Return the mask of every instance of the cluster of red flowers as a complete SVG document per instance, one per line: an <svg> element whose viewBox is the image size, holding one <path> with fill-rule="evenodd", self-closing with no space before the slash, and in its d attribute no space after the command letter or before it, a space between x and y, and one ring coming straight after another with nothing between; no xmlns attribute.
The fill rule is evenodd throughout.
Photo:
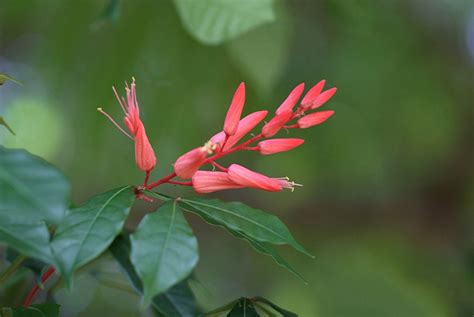
<svg viewBox="0 0 474 317"><path fill-rule="evenodd" d="M148 179L150 172L156 165L156 157L147 137L143 124L139 116L139 109L136 97L136 87L134 79L130 87L126 86L127 99L119 97L114 88L114 91L125 114L125 123L132 136L126 132L106 113L101 108L97 109L109 118L122 132L135 141L135 154L137 167L147 173L143 188L150 189L164 183L168 183L192 186L197 193L209 193L221 190L240 188L252 188L270 191L279 191L285 188L293 189L297 184L286 178L272 178L250 170L238 164L232 164L227 167L222 166L215 161L237 151L245 150L258 152L263 155L268 155L293 149L304 143L304 139L290 138L272 138L282 129L308 128L322 123L335 113L331 110L308 113L324 105L336 92L336 87L323 91L325 80L321 81L310 89L296 107L304 91L304 84L300 84L294 89L277 109L274 116L264 124L259 134L252 136L247 140L239 144L241 140L268 116L268 111L258 111L241 118L245 100L245 84L241 83L235 93L225 119L223 130L215 135L203 146L195 148L178 158L174 165L174 172L148 185ZM208 163L218 170L207 171L199 169ZM178 181L172 180L177 176L185 180L189 179L192 181Z"/></svg>

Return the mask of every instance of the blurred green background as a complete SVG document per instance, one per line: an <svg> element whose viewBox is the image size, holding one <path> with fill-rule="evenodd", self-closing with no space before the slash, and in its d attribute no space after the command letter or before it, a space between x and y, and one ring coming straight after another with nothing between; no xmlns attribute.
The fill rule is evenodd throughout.
<svg viewBox="0 0 474 317"><path fill-rule="evenodd" d="M200 282L193 285L202 306L209 310L241 296L262 295L303 316L332 317L401 316L405 317L470 316L474 313L474 122L474 3L470 0L274 0L260 0L265 12L257 6L248 21L261 17L262 23L250 24L244 33L206 42L192 26L186 24L181 1L136 0L42 1L0 0L0 70L23 82L22 87L10 82L0 88L0 113L17 134L15 138L0 126L0 144L25 148L56 164L71 180L76 204L99 192L128 183L140 183L143 177L134 166L133 145L95 110L99 105L118 119L122 114L110 87L115 84L122 92L123 81L136 76L142 116L159 161L152 178L168 174L180 153L202 144L220 129L231 97L240 80L247 83L246 113L262 109L274 110L296 84L304 81L308 88L323 78L339 92L324 108L336 110L336 115L324 124L304 131L291 131L291 135L305 138L304 146L293 151L265 157L249 152L232 158L251 168L273 176L287 176L305 185L294 192L269 193L246 190L224 192L214 196L229 200L240 200L280 216L316 257L314 261L285 248L282 253L310 282L306 285L243 242L234 239L221 229L208 226L196 217L189 217L199 241L201 256L196 275ZM63 307L64 316L141 316L151 314L138 308L139 298L132 292L116 265L106 256L81 271L72 294L59 287L51 294ZM22 298L30 283L17 280L14 294L3 291L0 304L12 304ZM192 195L192 191L170 186L161 189L172 195ZM151 210L152 206L136 203L136 213ZM213 35L226 25L218 24L208 31ZM191 19L204 18L196 13Z"/></svg>

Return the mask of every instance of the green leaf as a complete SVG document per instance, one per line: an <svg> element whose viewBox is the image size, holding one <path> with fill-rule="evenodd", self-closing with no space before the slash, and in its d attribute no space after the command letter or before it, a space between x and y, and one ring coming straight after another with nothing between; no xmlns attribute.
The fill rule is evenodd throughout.
<svg viewBox="0 0 474 317"><path fill-rule="evenodd" d="M258 91L264 93L268 99L274 93L276 84L280 83L288 62L292 47L292 26L295 24L289 21L291 15L286 5L282 0L275 4L275 8L276 22L267 24L228 43L226 47L229 56L243 73L248 80L252 80L252 86L258 89ZM269 58L268 52L271 52L271 58ZM261 40L263 39L272 39L270 40Z"/></svg>
<svg viewBox="0 0 474 317"><path fill-rule="evenodd" d="M298 317L298 315L292 312L286 310L278 306L272 302L265 298L261 297L255 297L253 298L254 302L259 302L265 304L269 306L282 315L282 317Z"/></svg>
<svg viewBox="0 0 474 317"><path fill-rule="evenodd" d="M22 308L11 308L12 316L13 317L60 317L60 306L56 304L35 304L37 305L32 305L26 308L20 307ZM7 316L9 315L4 315Z"/></svg>
<svg viewBox="0 0 474 317"><path fill-rule="evenodd" d="M41 282L41 274L43 273L43 269L47 266L49 265L44 262L35 258L28 257L22 261L21 266L26 268L33 272L37 280L37 282ZM8 248L6 251L6 259L10 262L14 262L19 256L20 258L22 253L20 253L12 248ZM48 250L49 248L49 241L45 243L48 245Z"/></svg>
<svg viewBox="0 0 474 317"><path fill-rule="evenodd" d="M208 312L203 315L205 317L210 316L208 317L215 316L221 316L220 312L221 313L228 311L233 308L235 304L239 301L240 301L240 297L239 299L233 300L233 301L222 306L214 309L214 310Z"/></svg>
<svg viewBox="0 0 474 317"><path fill-rule="evenodd" d="M27 223L29 226L41 221L45 221L55 223L59 222L63 216L68 204L70 189L70 185L60 171L50 164L42 159L23 150L10 149L0 146L0 210L9 211L16 217L15 221L18 223Z"/></svg>
<svg viewBox="0 0 474 317"><path fill-rule="evenodd" d="M273 0L201 0L197 1L193 0L174 0L179 16L184 27L194 38L203 43L209 45L217 45L232 39L261 25L273 21L275 17L273 6Z"/></svg>
<svg viewBox="0 0 474 317"><path fill-rule="evenodd" d="M150 304L152 298L156 295L164 292L172 286L186 278L192 271L198 261L198 251L197 240L182 213L178 207L176 201L169 201L162 206L155 212L146 215L138 227L135 233L131 234L131 260L135 267L138 274L143 282L144 296L144 305Z"/></svg>
<svg viewBox="0 0 474 317"><path fill-rule="evenodd" d="M0 73L0 85L2 85L6 83L7 81L11 81L17 84L22 86L22 83L11 77L6 74L2 73Z"/></svg>
<svg viewBox="0 0 474 317"><path fill-rule="evenodd" d="M249 299L245 298L241 298L234 306L231 311L227 314L227 317L258 317L260 316L257 312L253 304Z"/></svg>
<svg viewBox="0 0 474 317"><path fill-rule="evenodd" d="M295 240L286 226L278 217L248 206L239 202L225 202L215 199L196 198L188 199L183 198L179 202L182 206L189 207L189 211L196 213L209 223L223 226L231 231L242 233L254 240L262 242L280 245L287 244L310 257L315 258L307 251Z"/></svg>
<svg viewBox="0 0 474 317"><path fill-rule="evenodd" d="M163 293L154 297L151 302L152 307L165 316L174 317L192 317L196 315L196 305L194 296L188 284L188 278L171 287L170 289ZM142 283L130 259L130 253L131 249L128 235L120 235L115 240L109 249L129 278L134 288L139 294L143 293Z"/></svg>
<svg viewBox="0 0 474 317"><path fill-rule="evenodd" d="M99 19L102 20L109 20L113 22L117 22L119 19L121 12L121 1L119 0L109 0L107 4L104 8L100 15Z"/></svg>
<svg viewBox="0 0 474 317"><path fill-rule="evenodd" d="M245 235L244 233L227 229L231 234L238 238L246 240L254 249L260 253L270 256L274 259L277 264L286 269L302 280L303 282L307 284L307 282L302 275L293 268L290 265L285 259L278 254L278 253L270 244L257 241Z"/></svg>
<svg viewBox="0 0 474 317"><path fill-rule="evenodd" d="M190 288L187 280L184 280L175 285L163 293L154 297L152 301L152 306L165 316L168 317L192 317L196 316L196 305L194 296Z"/></svg>
<svg viewBox="0 0 474 317"><path fill-rule="evenodd" d="M116 23L119 21L121 14L121 0L109 0L105 6L100 13L96 20L91 26L93 30L97 30L98 29L106 23L109 22Z"/></svg>
<svg viewBox="0 0 474 317"><path fill-rule="evenodd" d="M56 261L56 265L58 269L64 276L68 284L71 285L72 275L75 270L100 255L113 241L115 237L119 234L128 215L134 200L134 194L133 187L129 186L125 186L93 197L80 207L71 210L62 222L58 226L51 244Z"/></svg>
<svg viewBox="0 0 474 317"><path fill-rule="evenodd" d="M0 210L0 242L6 243L10 247L14 249L20 253L49 263L53 263L53 258L49 243L49 234L48 229L45 223L41 221L26 221L17 217L17 213L12 210Z"/></svg>
<svg viewBox="0 0 474 317"><path fill-rule="evenodd" d="M15 135L14 131L11 128L4 119L4 118L0 116L0 125L1 125L5 126L7 130L9 130L10 133L14 135Z"/></svg>
<svg viewBox="0 0 474 317"><path fill-rule="evenodd" d="M196 213L202 217L207 223L214 225L220 226L227 230L231 234L240 239L247 241L254 249L260 253L270 256L281 266L289 271L299 278L305 283L307 282L300 273L298 273L295 269L291 267L289 263L277 253L277 251L268 243L262 242L255 239L249 236L245 233L237 230L232 229L228 226L224 225L221 221L217 221L211 217L209 217L205 214L201 213L198 211L191 208L191 206L185 204L181 204L182 209L189 212ZM160 193L148 191L144 193L152 197L160 199L161 200L168 201L173 198L171 197Z"/></svg>

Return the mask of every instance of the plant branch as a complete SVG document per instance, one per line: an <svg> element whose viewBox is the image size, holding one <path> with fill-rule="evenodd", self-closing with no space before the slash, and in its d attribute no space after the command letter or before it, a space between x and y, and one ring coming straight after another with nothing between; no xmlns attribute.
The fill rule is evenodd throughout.
<svg viewBox="0 0 474 317"><path fill-rule="evenodd" d="M39 287L38 283L35 283L34 287L31 289L23 304L24 307L29 307L39 291L40 291L40 287ZM53 276L56 270L53 266L50 266L47 270L41 277L41 283L44 284Z"/></svg>
<svg viewBox="0 0 474 317"><path fill-rule="evenodd" d="M0 285L4 283L8 278L12 276L15 272L27 258L27 257L23 255L18 255L20 256L16 257L14 261L10 264L8 268L1 273L0 278Z"/></svg>

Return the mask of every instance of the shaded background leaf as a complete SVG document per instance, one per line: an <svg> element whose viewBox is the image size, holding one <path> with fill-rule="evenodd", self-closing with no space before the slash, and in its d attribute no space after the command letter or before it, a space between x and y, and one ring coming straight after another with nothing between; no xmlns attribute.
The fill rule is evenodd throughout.
<svg viewBox="0 0 474 317"><path fill-rule="evenodd" d="M0 117L0 125L2 125L9 131L14 135L16 134L14 132L4 119L3 117Z"/></svg>
<svg viewBox="0 0 474 317"><path fill-rule="evenodd" d="M184 27L193 37L203 43L211 45L219 44L232 39L260 25L273 21L274 17L273 0L242 0L238 1L226 0L204 0L200 1L184 0L174 0L179 15Z"/></svg>
<svg viewBox="0 0 474 317"><path fill-rule="evenodd" d="M19 85L23 85L20 82L6 74L2 73L0 73L0 85L2 85L9 81L13 82Z"/></svg>
<svg viewBox="0 0 474 317"><path fill-rule="evenodd" d="M246 298L241 298L234 306L231 310L226 316L229 317L240 317L244 316L253 317L258 317L260 316L257 312L252 302Z"/></svg>
<svg viewBox="0 0 474 317"><path fill-rule="evenodd" d="M67 208L70 192L70 186L67 180L57 168L42 159L23 150L10 149L0 146L0 211L13 213L15 222L20 223L24 222L30 224L36 222L44 221L55 223L61 220Z"/></svg>
<svg viewBox="0 0 474 317"><path fill-rule="evenodd" d="M194 295L191 290L188 283L189 279L186 279L173 286L165 292L154 297L151 301L151 306L161 314L172 317L190 317L195 316L197 310ZM130 259L130 253L131 249L130 244L129 235L119 235L111 246L110 250L114 257L119 263L121 267L129 279L133 287L140 294L144 293L142 283Z"/></svg>
<svg viewBox="0 0 474 317"><path fill-rule="evenodd" d="M22 254L50 263L54 262L49 242L50 236L47 225L43 222L39 221L33 221L19 220L16 214L15 210L0 210L0 242L5 244Z"/></svg>

